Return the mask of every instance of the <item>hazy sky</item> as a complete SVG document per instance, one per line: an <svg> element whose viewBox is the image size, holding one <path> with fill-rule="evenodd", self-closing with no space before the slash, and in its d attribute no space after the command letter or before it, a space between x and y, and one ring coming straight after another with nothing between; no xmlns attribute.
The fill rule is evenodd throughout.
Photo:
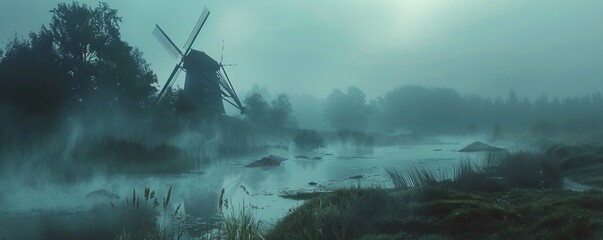
<svg viewBox="0 0 603 240"><path fill-rule="evenodd" d="M247 92L255 83L267 88L274 93L307 93L320 97L326 96L334 88L361 87L369 97L380 95L397 86L408 84L451 87L463 93L475 93L483 95L506 95L509 89L513 89L520 95L573 95L603 90L603 1L599 0L500 0L496 1L470 0L410 0L368 1L332 0L326 1L272 0L268 1L146 0L107 0L111 7L116 8L123 18L122 29L123 39L140 48L163 84L175 63L151 34L155 24L159 24L178 45L183 45L205 5L212 11L209 18L193 48L205 51L216 59L220 59L222 40L225 40L225 63L239 64L227 70L236 89ZM57 0L0 0L0 42L5 43L13 34L24 35L51 21L49 10L56 6ZM95 6L98 1L80 1Z"/></svg>

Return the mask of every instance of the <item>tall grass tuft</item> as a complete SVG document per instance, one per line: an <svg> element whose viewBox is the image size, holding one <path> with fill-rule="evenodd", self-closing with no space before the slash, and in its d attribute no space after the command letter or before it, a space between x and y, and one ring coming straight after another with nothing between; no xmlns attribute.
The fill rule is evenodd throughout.
<svg viewBox="0 0 603 240"><path fill-rule="evenodd" d="M484 170L475 164L473 164L469 161L463 161L457 165L454 169L454 176L451 184L453 189L464 191L473 191L492 192L501 191L506 188L501 182L500 178L489 176L484 172Z"/></svg>
<svg viewBox="0 0 603 240"><path fill-rule="evenodd" d="M514 151L500 151L498 152L491 152L486 155L484 159L485 165L485 173L490 176L504 179L506 183L509 187L522 188L558 188L562 187L563 177L557 165L552 161L546 158L545 155L522 151L512 152Z"/></svg>
<svg viewBox="0 0 603 240"><path fill-rule="evenodd" d="M132 193L131 200L126 195L126 203L125 207L130 219L129 224L123 227L122 232L116 238L120 240L148 239L157 240L180 240L184 235L184 222L185 218L184 213L179 204L173 212L168 208L171 194L173 188L170 184L166 197L162 200L164 205L160 206L158 197L154 196L156 192L145 186L143 197L137 194L135 188Z"/></svg>
<svg viewBox="0 0 603 240"><path fill-rule="evenodd" d="M396 189L405 189L415 187L429 186L433 186L438 184L438 177L436 177L435 173L425 168L416 166L405 173L401 173L395 169L385 169Z"/></svg>
<svg viewBox="0 0 603 240"><path fill-rule="evenodd" d="M511 188L562 188L563 177L556 163L546 158L545 155L522 151L514 152L510 151L489 152L481 159L483 163L481 167L468 161L460 162L454 169L454 174L451 180L443 181L445 176L436 177L435 172L426 168L414 167L402 173L394 169L385 169L396 189L404 189L416 187L435 186L442 185L454 189L464 191L474 191L491 192L502 191Z"/></svg>
<svg viewBox="0 0 603 240"><path fill-rule="evenodd" d="M219 239L226 240L263 240L264 238L262 231L261 225L261 221L257 221L254 217L252 213L242 206L237 214L233 207L231 214L223 217L220 231L220 235Z"/></svg>

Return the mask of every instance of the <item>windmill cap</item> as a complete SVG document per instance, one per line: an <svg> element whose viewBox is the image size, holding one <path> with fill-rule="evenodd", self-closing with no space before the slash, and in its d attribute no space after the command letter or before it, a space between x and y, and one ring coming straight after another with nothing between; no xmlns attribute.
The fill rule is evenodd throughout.
<svg viewBox="0 0 603 240"><path fill-rule="evenodd" d="M199 50L191 49L191 50L186 57L184 63L184 68L188 70L192 68L201 70L214 71L218 71L220 66L219 63L212 58L204 52Z"/></svg>

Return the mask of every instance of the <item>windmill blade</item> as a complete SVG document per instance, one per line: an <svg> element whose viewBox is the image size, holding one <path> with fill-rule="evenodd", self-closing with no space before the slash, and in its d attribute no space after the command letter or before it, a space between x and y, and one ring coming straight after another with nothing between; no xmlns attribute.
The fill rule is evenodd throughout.
<svg viewBox="0 0 603 240"><path fill-rule="evenodd" d="M221 48L222 51L221 52L220 65L221 65L223 61L224 51L224 41L223 39L222 50Z"/></svg>
<svg viewBox="0 0 603 240"><path fill-rule="evenodd" d="M200 31L207 19L210 13L210 11L205 7L192 32L184 46L185 53L186 55L189 51L194 41L197 37Z"/></svg>
<svg viewBox="0 0 603 240"><path fill-rule="evenodd" d="M155 30L154 28L153 34L155 37L168 52L174 59L179 60L183 55L183 54L180 50L158 25L156 25Z"/></svg>
<svg viewBox="0 0 603 240"><path fill-rule="evenodd" d="M244 108L240 101L240 100L234 89L230 80L223 66L220 66L223 73L228 84L229 88L231 92L230 92L234 101L235 101L238 106L239 110L241 110L241 113L244 113Z"/></svg>
<svg viewBox="0 0 603 240"><path fill-rule="evenodd" d="M161 91L158 96L157 103L160 103L163 98L166 94L169 89L171 89L171 88L175 81L178 77L182 70L182 69L179 63L178 65L176 65L167 81Z"/></svg>

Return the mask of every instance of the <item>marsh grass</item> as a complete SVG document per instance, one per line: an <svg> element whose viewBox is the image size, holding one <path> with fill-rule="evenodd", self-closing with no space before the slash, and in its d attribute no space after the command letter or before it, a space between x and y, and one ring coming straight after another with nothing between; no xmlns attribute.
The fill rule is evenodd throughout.
<svg viewBox="0 0 603 240"><path fill-rule="evenodd" d="M145 188L142 199L139 194L137 194L135 188L130 199L127 195L125 201L125 212L129 215L130 221L128 225L124 226L121 232L116 239L125 240L143 239L156 240L166 240L181 239L184 234L184 214L179 204L174 210L170 207L170 203L173 187L170 185L165 197L161 200L156 196L154 191L149 188ZM112 202L111 205L118 210L115 206Z"/></svg>
<svg viewBox="0 0 603 240"><path fill-rule="evenodd" d="M227 240L261 240L265 239L263 235L262 225L261 221L256 220L251 211L249 211L243 204L238 212L232 207L231 213L227 215L223 215L220 231L219 238L216 239Z"/></svg>
<svg viewBox="0 0 603 240"><path fill-rule="evenodd" d="M483 156L481 160L482 164L475 164L468 160L464 161L453 167L453 176L437 176L435 171L416 166L404 172L400 172L395 169L386 169L386 172L390 178L393 184L395 189L404 189L416 187L432 186L442 186L457 190L466 191L481 191L485 192L504 191L513 188L561 188L563 183L563 177L556 163L546 158L544 154L538 154L521 151L514 152L508 151L498 151L496 152L491 152Z"/></svg>
<svg viewBox="0 0 603 240"><path fill-rule="evenodd" d="M558 188L562 187L563 181L563 177L558 166L553 160L549 159L543 154L539 154L523 151L500 151L488 153L485 158L485 172L493 177L498 177L503 178L509 187L520 188Z"/></svg>
<svg viewBox="0 0 603 240"><path fill-rule="evenodd" d="M399 190L350 188L323 194L307 201L284 218L266 235L266 239L458 239L592 239L603 227L603 192L561 192L557 190L513 189L503 192L461 192L440 187L423 186Z"/></svg>
<svg viewBox="0 0 603 240"><path fill-rule="evenodd" d="M432 186L437 184L441 178L437 177L434 172L422 167L415 166L407 171L402 173L395 169L386 169L386 172L390 178L396 189L405 189L415 187L428 186Z"/></svg>
<svg viewBox="0 0 603 240"><path fill-rule="evenodd" d="M579 183L601 188L603 185L603 145L590 143L588 144L560 145L555 145L551 147L546 151L547 157L552 159L559 164L561 170L564 175Z"/></svg>

